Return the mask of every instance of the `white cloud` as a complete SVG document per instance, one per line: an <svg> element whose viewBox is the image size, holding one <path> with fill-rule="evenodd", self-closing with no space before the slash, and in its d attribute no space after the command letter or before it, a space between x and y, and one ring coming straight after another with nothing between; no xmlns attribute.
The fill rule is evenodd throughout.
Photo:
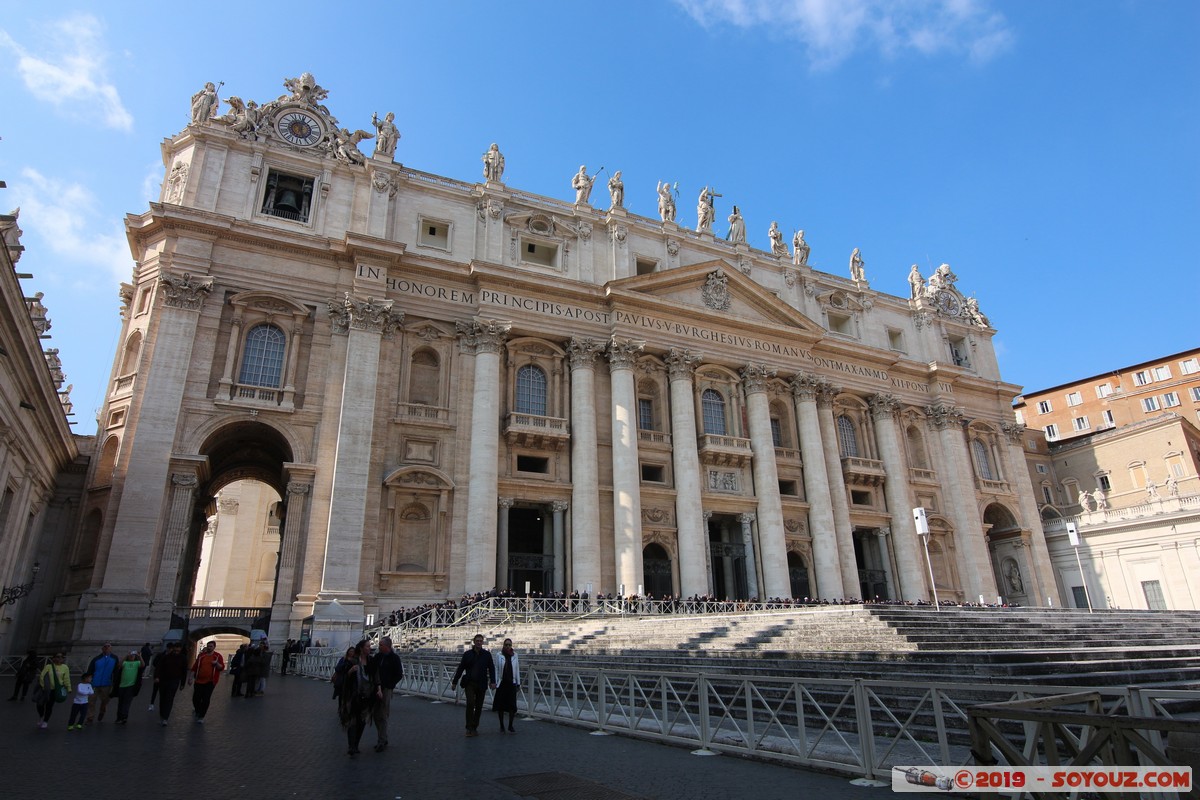
<svg viewBox="0 0 1200 800"><path fill-rule="evenodd" d="M94 195L84 186L47 177L32 168L24 168L21 181L10 181L10 187L21 210L20 223L27 233L24 244L30 250L29 233L39 237L38 250L51 253L57 257L48 271L55 274L65 282L77 286L96 286L95 268L100 268L117 281L128 281L134 264L121 225L111 223L111 215L102 213Z"/></svg>
<svg viewBox="0 0 1200 800"><path fill-rule="evenodd" d="M724 24L746 29L763 28L781 32L803 44L813 68L830 69L856 53L868 49L874 49L887 58L895 58L906 52L914 52L924 56L946 55L963 56L977 63L983 63L997 56L1012 44L1013 35L1004 16L988 9L988 0L674 0L697 22L710 29Z"/></svg>
<svg viewBox="0 0 1200 800"><path fill-rule="evenodd" d="M91 14L78 14L58 21L49 26L42 49L44 57L35 54L11 38L7 32L0 30L0 46L10 49L17 55L17 70L26 88L38 99L79 117L97 115L107 127L127 131L132 129L133 117L124 107L116 87L109 82L106 72L107 49L101 39L102 23Z"/></svg>

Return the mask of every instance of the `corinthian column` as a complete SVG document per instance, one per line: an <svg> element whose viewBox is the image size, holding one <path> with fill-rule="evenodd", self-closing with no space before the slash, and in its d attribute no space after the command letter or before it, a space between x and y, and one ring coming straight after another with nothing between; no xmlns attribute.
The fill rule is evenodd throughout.
<svg viewBox="0 0 1200 800"><path fill-rule="evenodd" d="M1031 572L1038 605L1047 604L1047 598L1057 593L1053 570L1032 485L1025 477L1028 473L1024 455L1025 425L1005 423L1000 426L1009 444L1003 448L1008 483L1018 495L1019 505L1024 530L1032 533L1022 533L1022 538L1029 537Z"/></svg>
<svg viewBox="0 0 1200 800"><path fill-rule="evenodd" d="M892 543L899 575L899 585L895 587L897 597L911 601L928 598L920 554L918 550L915 527L911 514L912 505L908 489L908 468L902 449L896 417L900 404L893 395L877 394L868 399L875 425L877 443L887 476L884 487L886 500L891 518Z"/></svg>
<svg viewBox="0 0 1200 800"><path fill-rule="evenodd" d="M291 631L291 620L303 618L293 616L293 603L295 599L295 583L300 551L300 541L307 526L314 470L289 463L286 467L291 478L286 487L285 505L286 514L282 536L279 568L271 617L276 623L273 640L285 641L299 631Z"/></svg>
<svg viewBox="0 0 1200 800"><path fill-rule="evenodd" d="M839 441L831 408L839 390L826 382L817 391L818 415L830 489L830 497L833 511L835 532L839 557L838 561L843 587L843 597L850 592L856 597L860 590L844 476L841 465Z"/></svg>
<svg viewBox="0 0 1200 800"><path fill-rule="evenodd" d="M568 508L568 503L560 500L552 502L551 506L552 510L553 538L552 537L554 560L553 573L553 590L566 593L565 574L565 558L564 533L565 513Z"/></svg>
<svg viewBox="0 0 1200 800"><path fill-rule="evenodd" d="M755 550L752 526L756 518L755 514L746 513L740 514L737 518L742 527L742 540L745 551L747 586L747 599L758 597L761 601L772 597L786 597L788 594L778 594L765 590L760 594L758 584Z"/></svg>
<svg viewBox="0 0 1200 800"><path fill-rule="evenodd" d="M612 437L615 571L617 585L632 587L644 584L642 558L640 480L634 369L638 355L644 349L644 342L631 340L618 340L615 336L608 347L612 404Z"/></svg>
<svg viewBox="0 0 1200 800"><path fill-rule="evenodd" d="M496 585L498 461L499 433L499 379L500 355L512 323L477 318L470 323L456 323L463 351L475 355L474 391L472 401L470 456L470 482L468 487L467 544L465 576L467 592L486 591Z"/></svg>
<svg viewBox="0 0 1200 800"><path fill-rule="evenodd" d="M844 596L839 562L828 469L826 465L815 395L827 383L818 376L808 373L800 373L790 382L798 419L806 498L809 504L809 526L812 539L813 567L817 584L809 588L814 597L838 598Z"/></svg>
<svg viewBox="0 0 1200 800"><path fill-rule="evenodd" d="M702 356L689 351L672 348L666 358L670 382L672 433L672 451L676 490L676 513L680 568L680 594L685 597L708 592L706 561L707 538L702 506L700 465L698 456L693 381L694 366L702 360Z"/></svg>
<svg viewBox="0 0 1200 800"><path fill-rule="evenodd" d="M747 415L753 458L752 466L757 502L757 516L763 579L763 592L766 597L786 597L790 595L790 580L787 567L785 533L773 436L771 429L767 381L777 373L765 365L747 364L741 371L743 387L747 398Z"/></svg>
<svg viewBox="0 0 1200 800"><path fill-rule="evenodd" d="M159 604L170 604L177 599L178 580L181 570L181 560L187 535L191 527L196 491L199 485L198 468L203 470L203 464L181 465L172 463L173 467L183 467L172 473L169 504L169 511L158 576L154 593L154 603Z"/></svg>
<svg viewBox="0 0 1200 800"><path fill-rule="evenodd" d="M930 428L937 432L944 465L938 467L938 474L945 476L946 490L943 494L947 502L947 509L955 527L955 545L959 555L969 601L981 595L988 601L998 595L978 507L973 479L974 472L963 434L963 411L953 406L939 403L925 408Z"/></svg>
<svg viewBox="0 0 1200 800"><path fill-rule="evenodd" d="M571 454L572 502L572 573L576 588L586 587L588 583L600 585L600 525L598 463L595 393L595 358L605 347L594 339L571 339L567 347L571 371Z"/></svg>

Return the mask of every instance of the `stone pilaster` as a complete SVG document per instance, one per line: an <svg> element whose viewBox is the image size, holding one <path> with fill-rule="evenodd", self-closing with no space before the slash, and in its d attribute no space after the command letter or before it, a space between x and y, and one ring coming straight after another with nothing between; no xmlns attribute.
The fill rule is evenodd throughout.
<svg viewBox="0 0 1200 800"><path fill-rule="evenodd" d="M762 568L763 592L766 597L789 597L791 591L787 563L784 523L768 397L768 381L776 375L776 369L750 363L741 370L743 388L747 399L747 417L753 457L752 467L757 501L757 516ZM752 552L747 556L752 559Z"/></svg>
<svg viewBox="0 0 1200 800"><path fill-rule="evenodd" d="M912 503L908 487L908 466L901 444L901 439L896 417L900 404L894 396L886 394L876 394L868 400L875 423L876 439L887 476L884 487L885 496L891 518L892 546L895 552L900 584L892 583L897 599L914 600L933 600L926 584L915 526L912 517ZM881 544L887 540L880 538Z"/></svg>
<svg viewBox="0 0 1200 800"><path fill-rule="evenodd" d="M403 321L403 313L393 309L393 301L355 298L348 291L342 299L327 301L333 332L347 335L345 369L342 380L340 410L320 597L321 601L338 600L342 605L361 602L360 578L364 529L372 463L372 435L375 428L375 398L382 338L390 336Z"/></svg>
<svg viewBox="0 0 1200 800"><path fill-rule="evenodd" d="M554 556L553 579L553 590L557 591L566 592L565 564L566 560L565 545L565 514L570 504L564 501L554 501L551 505L553 517L553 552Z"/></svg>
<svg viewBox="0 0 1200 800"><path fill-rule="evenodd" d="M973 478L974 471L963 433L963 410L942 402L925 408L931 430L935 431L940 445L945 473L939 468L939 475L944 475L947 510L955 528L954 537L968 601L975 601L980 594L989 602L998 595L977 503Z"/></svg>
<svg viewBox="0 0 1200 800"><path fill-rule="evenodd" d="M497 526L498 545L496 549L496 575L495 586L501 590L509 588L508 571L508 566L510 549L509 544L509 512L514 504L513 498L502 497L498 499Z"/></svg>
<svg viewBox="0 0 1200 800"><path fill-rule="evenodd" d="M746 573L748 592L748 598L757 598L764 600L770 597L785 597L790 596L790 592L780 594L765 590L760 591L756 566L756 553L752 526L756 518L756 514L744 513L737 518L742 528L741 533L746 556Z"/></svg>
<svg viewBox="0 0 1200 800"><path fill-rule="evenodd" d="M298 626L304 615L304 609L295 607L298 574L302 539L309 527L310 509L315 468L309 465L285 464L285 469L289 479L285 491L285 516L281 543L279 567L272 610L272 642L298 637L299 632Z"/></svg>
<svg viewBox="0 0 1200 800"><path fill-rule="evenodd" d="M1033 580L1033 586L1029 587L1038 605L1046 605L1052 597L1056 606L1063 606L1065 598L1059 597L1052 564L1042 526L1037 502L1032 485L1026 477L1028 473L1024 453L1026 433L1026 426L1013 423L1002 423L1001 428L1008 446L1002 446L1007 482L1017 494L1022 528L1030 532L1028 537L1030 569L1027 573Z"/></svg>
<svg viewBox="0 0 1200 800"><path fill-rule="evenodd" d="M889 598L895 599L900 596L901 590L898 585L893 569L889 543L891 536L891 529L886 526L875 531L886 582L889 589Z"/></svg>
<svg viewBox="0 0 1200 800"><path fill-rule="evenodd" d="M571 374L571 440L572 504L572 572L575 588L585 587L589 583L599 586L601 573L600 558L600 510L595 393L595 358L604 350L604 343L585 338L574 338L567 345Z"/></svg>
<svg viewBox="0 0 1200 800"><path fill-rule="evenodd" d="M637 419L636 383L634 374L637 358L644 348L644 341L620 340L614 337L608 347L612 405L612 449L613 471L614 537L617 584L634 587L644 583L642 558L640 476Z"/></svg>
<svg viewBox="0 0 1200 800"><path fill-rule="evenodd" d="M676 514L680 569L680 594L685 597L709 592L709 585L706 563L708 544L702 506L701 476L697 442L693 380L694 366L702 360L702 356L688 350L672 348L665 360L670 380L671 417L672 423L673 463L676 491Z"/></svg>
<svg viewBox="0 0 1200 800"><path fill-rule="evenodd" d="M511 323L477 318L471 323L456 323L464 352L475 354L475 375L472 411L470 453L470 483L468 487L468 523L466 581L467 592L486 591L496 584L496 560L499 426L500 354L511 328Z"/></svg>
<svg viewBox="0 0 1200 800"><path fill-rule="evenodd" d="M167 518L157 579L154 586L153 599L156 606L171 606L177 599L181 569L181 560L191 527L195 503L195 494L200 485L201 477L205 475L206 457L172 458Z"/></svg>

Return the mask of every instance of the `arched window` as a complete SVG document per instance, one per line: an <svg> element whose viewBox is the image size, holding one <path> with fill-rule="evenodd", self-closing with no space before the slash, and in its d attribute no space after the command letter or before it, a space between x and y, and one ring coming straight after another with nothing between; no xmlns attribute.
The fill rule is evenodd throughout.
<svg viewBox="0 0 1200 800"><path fill-rule="evenodd" d="M142 339L142 333L136 330L128 339L125 347L120 374L123 375L128 375L137 371Z"/></svg>
<svg viewBox="0 0 1200 800"><path fill-rule="evenodd" d="M545 372L541 369L532 365L524 365L518 369L516 387L516 412L540 416L545 416L547 407L547 380Z"/></svg>
<svg viewBox="0 0 1200 800"><path fill-rule="evenodd" d="M981 478L987 480L996 480L993 470L988 449L985 443L979 439L973 439L971 443L972 452L975 458L978 471Z"/></svg>
<svg viewBox="0 0 1200 800"><path fill-rule="evenodd" d="M727 435L725 412L725 401L720 392L712 389L706 389L702 395L702 411L704 430L705 434L722 435Z"/></svg>
<svg viewBox="0 0 1200 800"><path fill-rule="evenodd" d="M117 436L111 436L106 440L102 449L94 478L95 485L107 485L111 482L117 459L120 441Z"/></svg>
<svg viewBox="0 0 1200 800"><path fill-rule="evenodd" d="M856 427L849 417L843 415L838 417L836 421L840 452L842 458L859 456Z"/></svg>
<svg viewBox="0 0 1200 800"><path fill-rule="evenodd" d="M417 404L432 405L439 405L440 362L437 354L427 348L413 352L410 364L411 368L409 379L409 402Z"/></svg>
<svg viewBox="0 0 1200 800"><path fill-rule="evenodd" d="M281 328L270 324L262 324L254 327L246 334L241 368L238 383L245 385L280 388L286 338Z"/></svg>

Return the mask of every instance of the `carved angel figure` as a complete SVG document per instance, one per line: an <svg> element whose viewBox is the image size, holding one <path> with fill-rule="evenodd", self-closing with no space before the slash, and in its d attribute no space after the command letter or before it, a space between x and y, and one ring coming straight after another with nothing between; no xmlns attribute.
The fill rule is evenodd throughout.
<svg viewBox="0 0 1200 800"><path fill-rule="evenodd" d="M245 104L239 96L230 96L227 101L231 108L230 112L220 119L233 131L245 139L257 139L257 130L261 121L261 114L256 102L252 100Z"/></svg>
<svg viewBox="0 0 1200 800"><path fill-rule="evenodd" d="M332 152L336 159L344 163L356 165L361 165L365 163L365 157L357 147L362 140L374 138L373 134L360 129L352 133L346 128L335 129L332 135L334 140L332 148Z"/></svg>

